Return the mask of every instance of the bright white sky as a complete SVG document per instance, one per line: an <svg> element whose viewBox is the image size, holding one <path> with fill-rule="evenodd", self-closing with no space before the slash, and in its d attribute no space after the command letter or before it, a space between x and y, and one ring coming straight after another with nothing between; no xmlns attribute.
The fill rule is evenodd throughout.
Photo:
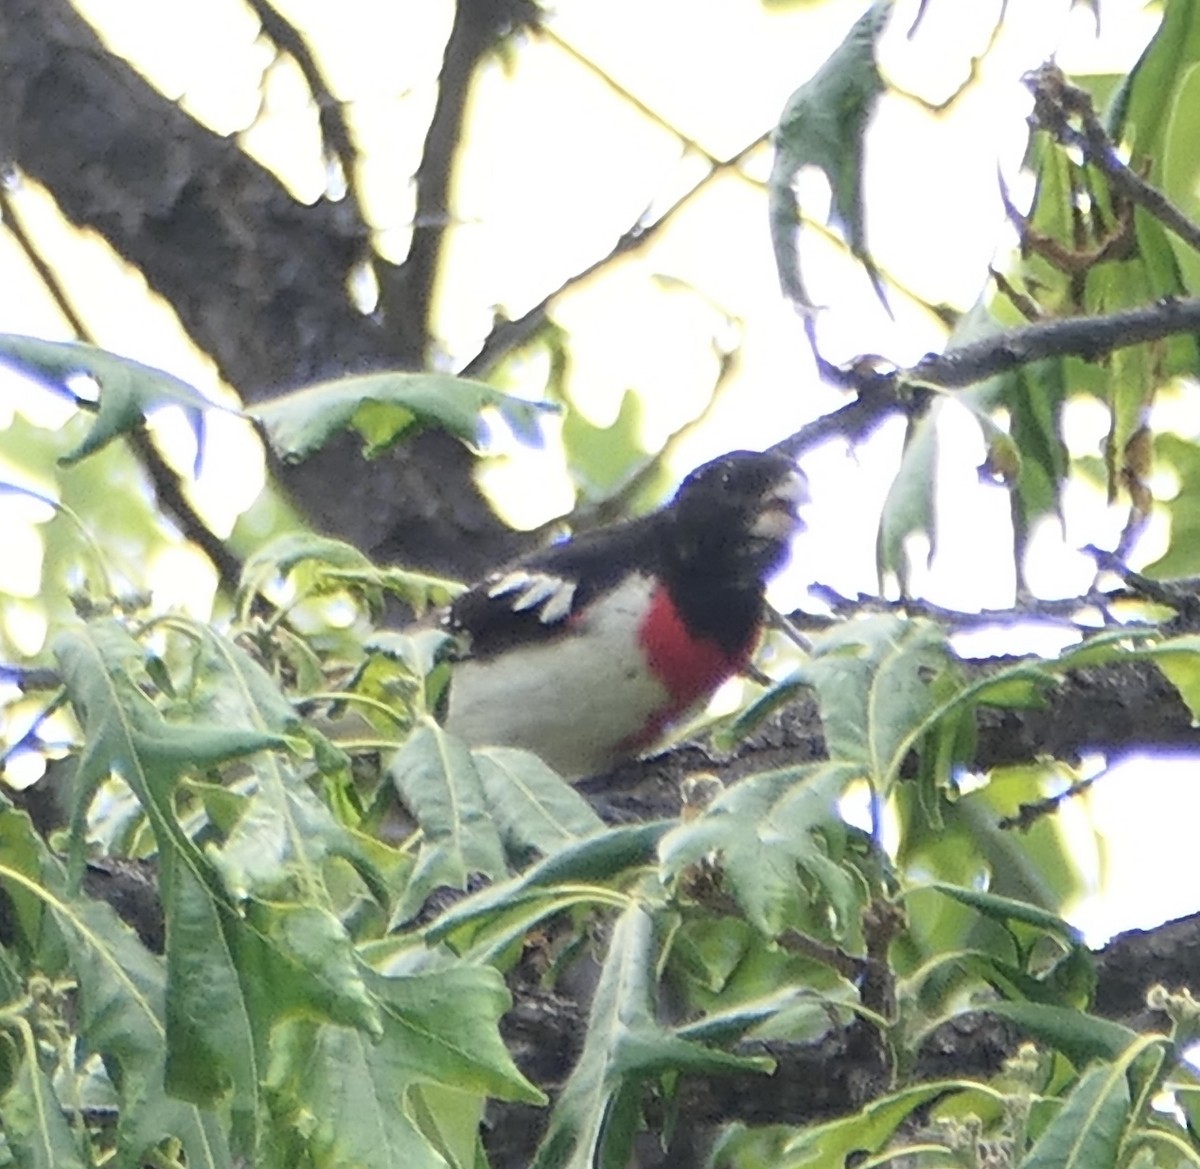
<svg viewBox="0 0 1200 1169"><path fill-rule="evenodd" d="M554 316L572 335L575 392L598 424L611 420L630 386L643 396L648 450L702 409L715 373L712 342L739 344L738 372L709 417L675 452L679 472L725 450L770 443L842 401L815 380L796 316L778 294L760 187L735 177L714 182L652 247L560 301ZM473 353L499 306L514 316L608 248L646 206L663 207L701 173L673 139L551 39L523 45L510 65L489 67L474 96L474 132L464 161L439 318L451 369ZM1099 41L1087 12L1062 0L1010 0L1006 25L969 93L941 118L900 96L884 101L870 139L866 188L871 249L902 289L965 309L975 300L988 262L1010 244L999 206L997 169L1018 193L1027 101L1019 76L1054 53L1069 72L1125 71L1153 32L1157 19L1134 0L1105 0ZM772 125L791 91L819 66L862 10L861 1L763 5L754 0L556 0L552 32L717 157L732 154ZM235 134L303 199L321 198L330 180L317 149L315 118L293 65L274 62L240 0L74 0L116 49L218 132ZM279 7L308 30L368 156L361 182L380 248L397 261L405 254L412 208L410 177L427 117L450 10L448 1L291 0ZM1162 871L1172 856L1189 857L1192 815L1161 815L1158 797L1177 807L1192 774L1159 765L1106 778L1089 801L1095 821L1110 843L1105 897L1080 908L1079 921L1096 935L1195 909L1194 880ZM78 308L103 346L175 372L215 396L228 392L164 307L96 236L71 233L44 192L27 182L12 197L27 229L68 282ZM941 554L913 582L916 593L957 608L1002 607L1012 601L1004 494L975 483L984 448L971 421L947 410L939 500ZM900 442L894 430L856 453L833 445L805 460L817 500L812 526L778 595L781 606L796 605L811 578L850 594L875 589L874 528ZM839 249L811 230L805 234L805 276L823 314L821 342L835 360L870 351L905 364L943 343L941 326L902 291L892 290L893 322ZM904 36L917 4L901 2L883 52L884 70L899 85L936 102L963 80L970 56L983 51L1000 2L934 0L915 40ZM1075 595L1087 585L1091 564L1074 550L1088 541L1111 546L1123 517L1085 494L1070 501L1067 538L1049 525L1039 538L1029 577L1044 595ZM212 416L213 443L235 444L198 483L195 496L218 530L226 532L259 489L262 462L249 431L225 415ZM514 523L533 525L570 507L570 489L552 445L545 454L492 459L485 474ZM62 339L70 332L7 235L0 231L0 330ZM37 537L25 511L0 504L0 544L26 552L0 563L0 591L36 595ZM163 554L156 601L206 613L212 573L182 547ZM1141 813L1153 819L1155 895L1147 894L1138 849ZM802 206L822 211L824 195L820 183L801 187ZM1096 443L1095 419L1081 415L1074 440ZM67 421L60 404L37 406L47 427ZM679 291L664 298L649 277L667 277ZM761 181L770 166L765 150L749 169ZM1162 531L1150 535L1145 559L1156 556ZM0 460L0 478L19 477Z"/></svg>

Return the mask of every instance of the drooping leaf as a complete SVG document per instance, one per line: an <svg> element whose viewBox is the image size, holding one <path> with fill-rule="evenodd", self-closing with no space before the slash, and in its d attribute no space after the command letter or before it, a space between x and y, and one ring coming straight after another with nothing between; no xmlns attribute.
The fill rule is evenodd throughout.
<svg viewBox="0 0 1200 1169"><path fill-rule="evenodd" d="M911 537L924 536L927 542L926 565L932 560L937 547L936 510L934 504L938 443L937 438L937 409L936 405L908 424L900 467L891 484L881 513L876 542L876 564L881 581L893 575L899 580L902 595L909 594Z"/></svg>
<svg viewBox="0 0 1200 1169"><path fill-rule="evenodd" d="M830 932L840 941L855 930L858 916L866 897L861 881L840 861L845 828L837 809L837 802L861 771L855 764L833 762L802 765L753 775L730 787L697 819L679 826L662 842L662 862L665 875L673 880L687 866L715 853L727 887L759 931L773 938L788 926L821 935Z"/></svg>
<svg viewBox="0 0 1200 1169"><path fill-rule="evenodd" d="M540 1104L545 1099L516 1069L498 1034L497 1022L509 1004L509 996L497 971L469 964L437 960L428 969L370 976L370 990L382 1007L383 1032L377 1042L354 1030L298 1023L285 1025L275 1046L270 1079L276 1095L308 1130L316 1163L390 1169L399 1164L445 1169L446 1164L419 1122L412 1094L422 1083L443 1085L464 1093Z"/></svg>
<svg viewBox="0 0 1200 1169"><path fill-rule="evenodd" d="M388 767L388 773L402 800L421 825L424 837L415 870L396 911L396 921L406 920L419 908L428 894L439 885L464 890L472 873L494 878L505 874L503 848L477 768L467 746L427 718L414 731Z"/></svg>
<svg viewBox="0 0 1200 1169"><path fill-rule="evenodd" d="M284 462L297 463L322 447L334 434L351 427L364 439L364 451L369 457L388 449L414 429L437 425L472 445L482 445L486 434L480 415L487 409L496 409L518 433L529 433L539 414L553 407L507 396L482 382L436 373L389 372L354 376L317 384L256 404L250 414L262 423L274 451Z"/></svg>
<svg viewBox="0 0 1200 1169"><path fill-rule="evenodd" d="M16 1077L0 1099L0 1129L17 1165L29 1169L87 1169L89 1161L85 1159L79 1136L67 1121L63 1103L59 1098L52 1080L39 1065L39 1053L30 1027L26 1023L19 1029L23 1050Z"/></svg>
<svg viewBox="0 0 1200 1169"><path fill-rule="evenodd" d="M961 685L953 678L944 633L929 621L910 621L890 616L872 616L844 624L815 640L810 658L787 679L788 686L809 685L817 694L829 758L836 763L855 763L880 791L887 793L907 752L927 726L930 715Z"/></svg>
<svg viewBox="0 0 1200 1169"><path fill-rule="evenodd" d="M818 72L789 98L773 137L775 158L768 189L771 236L783 294L805 310L814 307L801 278L797 242L801 217L793 182L804 167L818 167L826 174L832 191L832 216L847 238L852 254L863 264L880 297L886 304L878 273L867 249L862 179L865 133L876 103L885 88L876 60L876 46L892 9L888 0L876 0Z"/></svg>
<svg viewBox="0 0 1200 1169"><path fill-rule="evenodd" d="M128 1169L140 1164L150 1148L168 1137L180 1141L190 1165L219 1169L233 1166L226 1121L215 1112L204 1110L167 1094L165 1087L166 1031L165 1017L166 973L162 958L150 953L108 905L69 894L66 872L54 857L37 845L40 851L36 877L0 863L0 878L7 888L19 887L43 904L57 926L65 960L74 975L78 990L77 1026L81 1059L92 1053L102 1057L119 1098L116 1165Z"/></svg>
<svg viewBox="0 0 1200 1169"><path fill-rule="evenodd" d="M169 373L79 342L54 342L4 333L0 338L0 361L32 376L60 394L75 397L66 384L70 378L84 373L94 379L99 388L98 410L92 426L82 443L59 460L64 464L76 463L121 435L140 426L150 411L168 405L181 407L196 440L195 470L197 474L204 451L206 409L229 409L204 397L194 387Z"/></svg>
<svg viewBox="0 0 1200 1169"><path fill-rule="evenodd" d="M1060 1112L1051 1120L1034 1145L1020 1163L1021 1169L1107 1169L1117 1164L1124 1130L1129 1117L1130 1097L1125 1068L1118 1064L1102 1064L1088 1069L1073 1089Z"/></svg>
<svg viewBox="0 0 1200 1169"><path fill-rule="evenodd" d="M671 1071L706 1073L753 1069L768 1071L773 1066L770 1061L732 1056L684 1038L663 1027L657 1020L654 991L657 949L654 918L644 907L634 904L615 923L590 1013L583 1051L554 1108L548 1129L531 1164L531 1169L585 1169L627 1165L638 1126L639 1090L644 1079Z"/></svg>
<svg viewBox="0 0 1200 1169"><path fill-rule="evenodd" d="M604 823L583 797L534 754L512 748L494 747L473 751L484 790L498 825L512 848L533 849L547 855L603 830Z"/></svg>
<svg viewBox="0 0 1200 1169"><path fill-rule="evenodd" d="M1149 165L1148 181L1160 189L1183 213L1195 219L1200 207L1196 185L1196 87L1200 82L1195 66L1200 62L1200 7L1191 0L1176 0L1164 6L1163 22L1126 80L1112 107L1109 127L1117 138L1130 148L1135 169L1144 159ZM1190 245L1167 232L1167 239L1182 272L1186 289L1193 294L1200 289L1200 263Z"/></svg>

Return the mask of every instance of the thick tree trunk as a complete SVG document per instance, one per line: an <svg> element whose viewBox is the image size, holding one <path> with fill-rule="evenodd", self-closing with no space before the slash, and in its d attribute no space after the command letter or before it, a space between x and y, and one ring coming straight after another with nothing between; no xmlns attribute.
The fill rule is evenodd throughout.
<svg viewBox="0 0 1200 1169"><path fill-rule="evenodd" d="M190 337L214 358L223 376L250 401L323 377L371 369L420 367L423 339L356 311L345 292L350 271L368 252L358 220L347 205L323 200L309 207L297 202L272 175L228 140L202 127L110 53L66 0L0 0L0 157L47 187L71 221L98 232L143 272L148 283L173 305ZM373 557L470 577L513 554L519 542L499 524L471 482L471 454L442 434L427 434L387 457L366 464L353 440L345 436L299 467L280 470L280 478L319 529L352 541Z"/></svg>

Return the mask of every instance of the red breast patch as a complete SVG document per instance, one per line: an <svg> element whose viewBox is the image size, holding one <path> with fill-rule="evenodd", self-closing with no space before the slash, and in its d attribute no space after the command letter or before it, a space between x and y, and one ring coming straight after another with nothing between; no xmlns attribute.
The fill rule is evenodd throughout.
<svg viewBox="0 0 1200 1169"><path fill-rule="evenodd" d="M663 721L667 721L709 695L724 681L738 671L749 659L751 643L733 653L729 653L714 642L689 633L667 590L659 587L654 593L650 608L639 630L639 639L645 650L651 670L666 688L672 699L672 709Z"/></svg>

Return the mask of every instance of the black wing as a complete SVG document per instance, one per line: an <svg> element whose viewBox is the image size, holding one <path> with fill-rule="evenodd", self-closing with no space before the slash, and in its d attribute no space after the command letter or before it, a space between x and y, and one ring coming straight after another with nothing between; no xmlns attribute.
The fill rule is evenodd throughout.
<svg viewBox="0 0 1200 1169"><path fill-rule="evenodd" d="M449 629L469 635L472 656L485 657L514 645L552 639L568 630L570 619L582 611L589 603L632 571L654 572L657 567L661 545L661 513L590 533L533 553L489 575L454 602L446 619Z"/></svg>

